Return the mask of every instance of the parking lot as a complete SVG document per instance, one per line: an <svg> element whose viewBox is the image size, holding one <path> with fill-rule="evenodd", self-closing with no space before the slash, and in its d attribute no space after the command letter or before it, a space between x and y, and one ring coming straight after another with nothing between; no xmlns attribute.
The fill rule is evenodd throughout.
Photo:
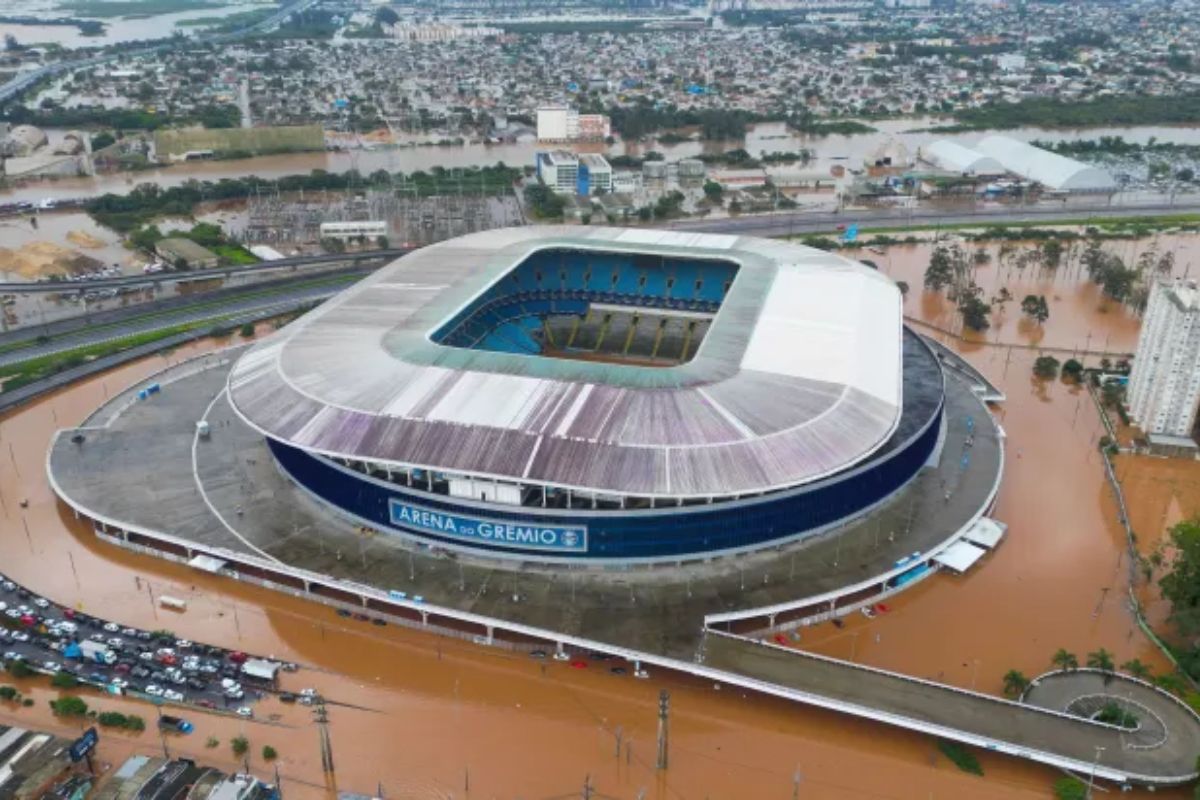
<svg viewBox="0 0 1200 800"><path fill-rule="evenodd" d="M57 605L0 576L0 649L6 669L13 662L23 662L34 671L50 675L66 673L82 684L94 686L108 693L142 697L156 703L185 704L237 714L244 717L253 717L252 703L274 688L274 678L254 674L272 670L295 671L295 664L271 662L244 653L179 639L167 630L151 631L127 627Z"/></svg>

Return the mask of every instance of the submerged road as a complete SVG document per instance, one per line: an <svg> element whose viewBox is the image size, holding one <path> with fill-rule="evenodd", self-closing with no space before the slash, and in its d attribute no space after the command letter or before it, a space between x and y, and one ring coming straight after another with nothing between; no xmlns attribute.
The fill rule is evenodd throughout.
<svg viewBox="0 0 1200 800"><path fill-rule="evenodd" d="M929 681L710 631L705 644L705 663L711 667L764 680L819 700L816 704L970 744L1082 772L1089 770L1100 747L1102 756L1095 774L1122 782L1178 784L1195 778L1200 744L1200 718L1177 699L1160 690L1139 686L1138 701L1165 726L1166 734L1151 746L1140 744L1132 731L1091 721L1048 708L1019 703ZM1126 695L1128 679L1114 677L1111 686L1097 679L1087 691L1119 697Z"/></svg>

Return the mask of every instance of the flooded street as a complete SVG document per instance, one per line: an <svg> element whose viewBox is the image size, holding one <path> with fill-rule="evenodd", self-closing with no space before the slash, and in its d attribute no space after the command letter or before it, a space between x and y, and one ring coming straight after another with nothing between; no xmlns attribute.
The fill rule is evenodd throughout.
<svg viewBox="0 0 1200 800"><path fill-rule="evenodd" d="M221 17L258 7L262 4L229 2L192 10L149 16L132 15L123 17L100 18L105 25L104 33L97 36L83 36L77 27L70 25L49 25L0 23L0 38L11 34L22 45L54 44L68 49L102 47L123 42L132 42L170 37L177 28L178 23L199 18ZM55 8L55 4L41 0L0 0L0 15L25 16L49 19L72 15ZM202 28L185 25L177 29L189 34Z"/></svg>
<svg viewBox="0 0 1200 800"><path fill-rule="evenodd" d="M5 573L55 599L127 624L170 629L183 636L296 660L306 668L284 680L287 690L313 686L329 697L338 788L372 793L380 783L389 797L550 797L579 793L586 775L600 792L622 798L703 798L791 798L795 771L802 775L802 798L1043 798L1056 775L1033 765L980 753L987 778L968 777L936 753L934 740L825 712L655 675L647 682L611 675L596 661L584 670L435 637L339 619L331 610L103 545L57 504L43 474L46 445L54 428L76 424L109 395L160 368L213 345L202 343L124 367L20 410L0 422L0 562ZM1136 656L1158 668L1163 664L1135 630L1121 603L1123 536L1115 523L1094 446L1100 423L1085 396L1062 384L1036 385L1029 378L1030 353L980 346L970 358L1010 394L1000 418L1010 437L1008 470L996 515L1010 524L1009 539L974 571L960 579L940 574L895 601L892 611L869 622L855 615L841 632L829 625L805 632L804 647L995 693L1006 669L1040 673L1060 645L1080 654L1104 645L1121 661ZM228 739L243 729L255 756L266 743L278 749L285 794L327 797L310 711L268 700L258 706L254 723L189 711L198 728L191 737L167 741L178 752L232 769ZM657 691L664 685L672 691L671 766L664 776L652 768ZM101 758L117 761L135 748L151 752L159 746L153 736L107 735ZM25 721L53 725L39 688L34 710L0 706L0 722ZM188 611L181 615L156 608L151 598L163 592L187 599ZM88 697L96 706L153 715L145 703ZM268 779L271 770L255 757L250 767ZM203 747L209 735L222 740L215 750ZM615 756L617 727L626 746Z"/></svg>

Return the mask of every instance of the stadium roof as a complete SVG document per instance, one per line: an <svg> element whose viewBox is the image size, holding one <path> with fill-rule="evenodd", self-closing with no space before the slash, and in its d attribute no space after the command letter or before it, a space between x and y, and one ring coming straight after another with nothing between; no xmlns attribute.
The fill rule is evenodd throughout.
<svg viewBox="0 0 1200 800"><path fill-rule="evenodd" d="M994 159L1004 166L1006 170L1055 190L1111 192L1118 188L1112 176L1104 170L1006 136L993 135L983 139L975 147L979 152Z"/></svg>
<svg viewBox="0 0 1200 800"><path fill-rule="evenodd" d="M923 151L923 158L942 169L963 174L978 175L1000 175L1007 171L999 161L953 141L944 139L936 141Z"/></svg>
<svg viewBox="0 0 1200 800"><path fill-rule="evenodd" d="M891 280L860 264L819 250L756 238L613 228L523 227L474 234L421 249L394 262L244 353L229 377L230 400L245 420L263 433L301 448L329 455L609 494L682 497L727 496L793 486L823 477L863 460L886 442L898 423L902 397L901 297ZM429 334L535 251L546 247L730 260L739 272L692 361L665 369L449 347L432 342Z"/></svg>

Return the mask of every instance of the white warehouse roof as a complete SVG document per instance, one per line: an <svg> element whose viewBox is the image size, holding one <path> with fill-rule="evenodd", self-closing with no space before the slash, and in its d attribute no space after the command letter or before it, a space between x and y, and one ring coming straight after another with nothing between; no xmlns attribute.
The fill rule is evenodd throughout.
<svg viewBox="0 0 1200 800"><path fill-rule="evenodd" d="M856 464L884 445L897 426L902 404L902 323L899 291L886 276L835 254L766 239L644 230L533 226L476 233L420 249L390 264L246 352L229 376L230 398L240 415L264 434L317 453L570 488L636 495L721 496L804 484ZM546 248L688 258L717 258L737 264L738 272L696 356L690 363L659 369L471 350L435 343L430 334L532 254Z"/></svg>
<svg viewBox="0 0 1200 800"><path fill-rule="evenodd" d="M1001 163L993 158L953 141L944 139L936 141L923 151L922 155L925 160L944 170L965 174L978 175L1000 175L1007 171Z"/></svg>
<svg viewBox="0 0 1200 800"><path fill-rule="evenodd" d="M975 146L979 152L994 159L1004 166L1006 170L1055 190L1109 192L1117 190L1117 184L1110 174L1101 169L1006 136L993 135L985 138Z"/></svg>

